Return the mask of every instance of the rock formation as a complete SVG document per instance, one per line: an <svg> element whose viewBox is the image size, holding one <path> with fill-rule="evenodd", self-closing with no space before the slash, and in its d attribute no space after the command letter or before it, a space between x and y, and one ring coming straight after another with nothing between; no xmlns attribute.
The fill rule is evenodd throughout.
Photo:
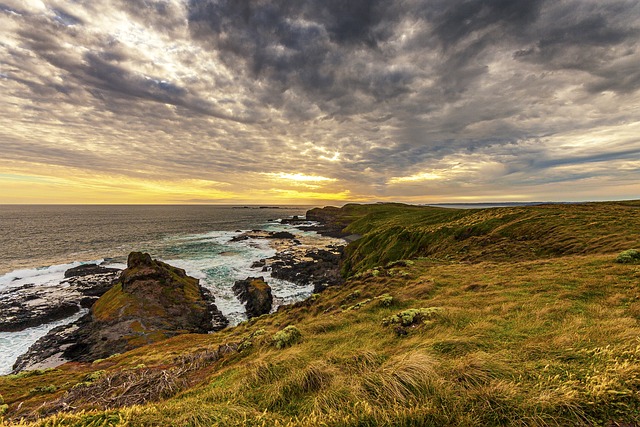
<svg viewBox="0 0 640 427"><path fill-rule="evenodd" d="M127 269L123 270L117 282L92 305L89 313L73 324L56 328L30 348L29 352L19 358L14 367L14 372L50 360L90 361L126 351L183 333L203 333L224 328L229 323L216 307L210 293L199 285L198 280L186 275L185 271L156 260L152 260L149 254L134 252L129 255Z"/></svg>
<svg viewBox="0 0 640 427"><path fill-rule="evenodd" d="M274 257L274 261L270 265L272 277L281 279L300 284L314 284L314 293L321 292L329 286L339 285L343 283L343 279L340 273L340 262L344 246L333 246L326 249L313 249L306 251L302 260L294 254L279 253Z"/></svg>
<svg viewBox="0 0 640 427"><path fill-rule="evenodd" d="M243 302L245 303L246 313L249 318L256 317L270 312L272 307L273 298L272 297L271 289L268 284L264 281L264 277L249 277L248 279L236 281L232 288L237 297Z"/></svg>
<svg viewBox="0 0 640 427"><path fill-rule="evenodd" d="M121 270L90 264L72 268L65 273L65 279L59 284L54 285L38 286L27 284L17 288L11 288L0 293L0 312L2 316L0 320L0 332L14 332L63 319L79 312L81 307L88 308L103 294L112 286L119 276Z"/></svg>

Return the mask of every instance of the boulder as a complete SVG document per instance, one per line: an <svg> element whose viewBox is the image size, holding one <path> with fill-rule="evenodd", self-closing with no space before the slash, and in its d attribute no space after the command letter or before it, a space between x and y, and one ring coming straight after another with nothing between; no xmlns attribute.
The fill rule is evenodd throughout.
<svg viewBox="0 0 640 427"><path fill-rule="evenodd" d="M273 299L270 286L264 281L264 277L249 277L248 279L236 281L232 288L235 294L241 301L245 303L246 313L249 318L256 317L270 312L272 307Z"/></svg>
<svg viewBox="0 0 640 427"><path fill-rule="evenodd" d="M94 264L85 264L69 269L64 273L64 278L78 277L82 277L90 275L99 275L113 273L118 273L121 271L119 269L109 268Z"/></svg>
<svg viewBox="0 0 640 427"><path fill-rule="evenodd" d="M294 239L295 235L289 232L285 231L277 231L279 232L274 232L267 236L268 238L281 239Z"/></svg>

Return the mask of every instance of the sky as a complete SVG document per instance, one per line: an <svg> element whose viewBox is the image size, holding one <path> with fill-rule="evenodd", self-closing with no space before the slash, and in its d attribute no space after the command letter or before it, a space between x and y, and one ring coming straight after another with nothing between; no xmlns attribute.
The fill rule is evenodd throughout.
<svg viewBox="0 0 640 427"><path fill-rule="evenodd" d="M0 203L134 203L315 204L386 201L414 203L607 200L640 198L640 2L634 0L27 0L0 0Z"/></svg>

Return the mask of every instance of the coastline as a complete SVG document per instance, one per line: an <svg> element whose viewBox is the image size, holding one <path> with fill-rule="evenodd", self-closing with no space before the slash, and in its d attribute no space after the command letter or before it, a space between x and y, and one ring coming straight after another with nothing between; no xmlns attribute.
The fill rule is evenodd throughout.
<svg viewBox="0 0 640 427"><path fill-rule="evenodd" d="M289 223L284 219L287 231L255 230L236 230L228 241L233 250L234 244L262 248L266 245L270 250L257 253L269 255L246 260L248 265L243 270L244 277L237 277L241 280L254 275L264 275L274 288L272 312L277 311L279 307L300 301L334 282L338 269L340 249L346 242L342 239L324 236ZM0 289L0 305L26 306L33 305L31 301L37 301L40 305L31 319L26 319L26 327L20 327L18 320L6 330L0 333L0 341L7 345L16 345L11 338L21 336L20 348L25 348L24 340L30 340L29 348L57 330L67 330L73 326L90 305L82 294L78 292L77 285L83 286L82 277L76 279L62 278L67 273L75 268L90 267L96 264L112 266L109 261L103 259L84 264L76 262L53 267L47 283L36 285L22 282L29 281L29 276L20 279L20 272L11 272L15 276L7 288ZM211 286L202 276L200 271L186 271L199 278L202 285L209 291L214 293L216 302L220 302L227 311L225 315L234 326L247 318L235 312L230 312L218 289ZM319 262L326 262L317 257L317 253L333 253L335 264L332 278L314 276L307 271ZM61 313L54 317L46 311L61 304L78 308L68 315ZM29 365L29 367L52 367L68 361L55 356L48 362ZM96 276L87 276L84 281L84 287L89 289L96 284ZM3 360L3 364L11 366L18 355L13 352L10 357L13 360ZM232 250L228 253L223 252L218 255L223 260L235 254ZM176 260L167 260L182 268L186 267ZM121 270L124 264L115 264ZM235 306L243 304L236 299ZM225 238L229 237L231 233L226 233ZM108 280L114 280L113 274ZM41 268L34 271L47 270ZM310 279L316 280L309 284ZM97 300L97 295L91 301Z"/></svg>

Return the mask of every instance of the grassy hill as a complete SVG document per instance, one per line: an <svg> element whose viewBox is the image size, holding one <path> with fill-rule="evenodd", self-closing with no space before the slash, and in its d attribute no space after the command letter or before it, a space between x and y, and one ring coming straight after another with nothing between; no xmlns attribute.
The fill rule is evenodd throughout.
<svg viewBox="0 0 640 427"><path fill-rule="evenodd" d="M381 426L492 426L639 425L640 417L640 264L631 258L629 263L615 262L619 251L640 247L640 201L475 210L454 210L396 205L349 205L332 213L332 218L363 237L347 247L344 269L347 283L271 315L263 316L214 334L179 336L91 364L70 363L53 370L29 372L0 378L0 391L6 403L6 424L51 426L211 426Z"/></svg>
<svg viewBox="0 0 640 427"><path fill-rule="evenodd" d="M474 261L490 260L510 262L576 254L608 253L623 250L639 243L640 229L640 201L610 203L554 204L535 206L483 209L456 209L410 206L398 204L366 205L347 205L336 216L338 220L349 224L345 230L350 233L363 235L363 238L348 246L343 272L348 275L396 260L421 256L445 260Z"/></svg>

